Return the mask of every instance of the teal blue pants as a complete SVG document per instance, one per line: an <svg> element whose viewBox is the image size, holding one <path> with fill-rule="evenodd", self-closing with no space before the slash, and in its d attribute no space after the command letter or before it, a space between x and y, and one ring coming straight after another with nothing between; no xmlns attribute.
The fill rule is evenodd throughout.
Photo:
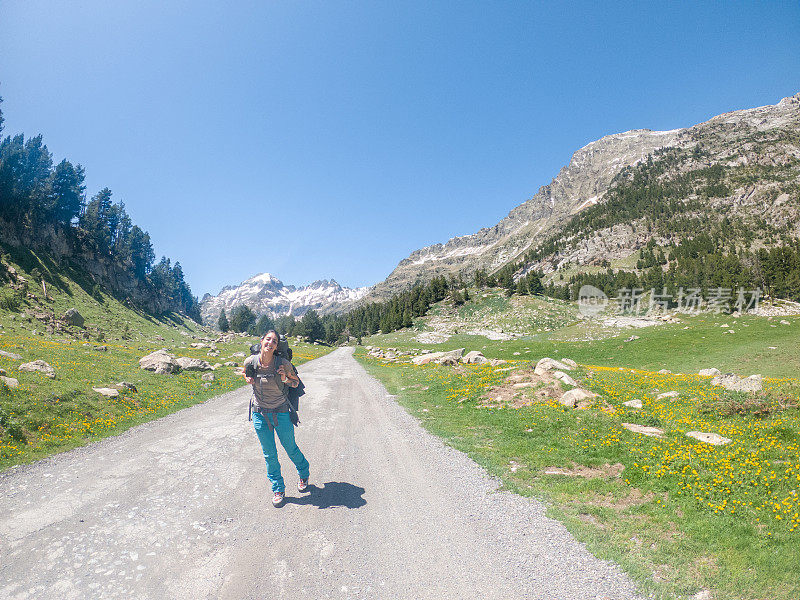
<svg viewBox="0 0 800 600"><path fill-rule="evenodd" d="M272 492L285 492L285 486L281 471L274 433L267 423L265 418L259 413L254 412L252 416L254 427L262 447L267 466L267 475L272 487ZM307 479L309 475L309 463L296 444L294 433L294 426L291 422L289 412L269 414L270 420L276 416L277 426L273 429L278 434L281 444L297 469L300 479Z"/></svg>

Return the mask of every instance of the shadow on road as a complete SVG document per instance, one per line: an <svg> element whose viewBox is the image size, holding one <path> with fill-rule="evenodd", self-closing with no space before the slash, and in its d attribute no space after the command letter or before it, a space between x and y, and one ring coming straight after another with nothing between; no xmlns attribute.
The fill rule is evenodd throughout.
<svg viewBox="0 0 800 600"><path fill-rule="evenodd" d="M310 484L308 488L310 493L296 498L286 496L285 504L311 505L321 509L339 507L345 507L351 509L359 508L365 505L366 501L363 497L365 489L348 483L340 482L325 482L322 487Z"/></svg>

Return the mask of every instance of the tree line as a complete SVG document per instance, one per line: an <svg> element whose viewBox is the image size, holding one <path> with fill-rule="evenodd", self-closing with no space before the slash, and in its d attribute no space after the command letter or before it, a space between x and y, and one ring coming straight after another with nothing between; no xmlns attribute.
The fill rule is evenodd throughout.
<svg viewBox="0 0 800 600"><path fill-rule="evenodd" d="M71 260L100 260L109 262L116 270L132 277L140 291L138 298L148 298L147 305L183 313L196 321L201 321L199 303L186 282L179 261L172 264L169 258L163 256L157 264L149 234L133 223L122 202L113 202L111 190L105 187L87 201L84 167L64 159L56 165L41 135L25 139L24 133L0 138L0 215L5 227L38 249L48 250L48 239L42 232L51 231L63 237L71 245ZM110 293L119 295L120 290L113 289L115 277L105 283ZM4 118L0 109L0 134L2 134ZM135 298L127 298L135 304L141 302Z"/></svg>

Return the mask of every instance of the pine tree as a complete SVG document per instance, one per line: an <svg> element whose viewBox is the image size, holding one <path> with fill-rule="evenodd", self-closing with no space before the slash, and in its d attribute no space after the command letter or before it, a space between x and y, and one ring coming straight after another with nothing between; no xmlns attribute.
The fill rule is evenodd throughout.
<svg viewBox="0 0 800 600"><path fill-rule="evenodd" d="M224 308L223 308L220 313L218 321L218 326L220 330L224 333L229 331L230 326Z"/></svg>

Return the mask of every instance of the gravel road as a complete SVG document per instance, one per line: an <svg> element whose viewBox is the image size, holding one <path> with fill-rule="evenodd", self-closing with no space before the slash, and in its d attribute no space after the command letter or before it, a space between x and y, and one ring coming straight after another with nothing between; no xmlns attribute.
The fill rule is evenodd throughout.
<svg viewBox="0 0 800 600"><path fill-rule="evenodd" d="M0 598L149 598L241 598L514 599L620 599L637 597L633 585L615 566L593 557L557 522L545 517L543 504L497 490L497 485L480 467L423 430L351 356L352 349L339 349L298 369L308 389L301 401L301 425L296 431L299 445L311 463L311 494L298 494L294 467L280 449L288 499L282 508L273 508L264 462L252 425L245 419L250 388L243 388L91 445L0 474Z"/></svg>

